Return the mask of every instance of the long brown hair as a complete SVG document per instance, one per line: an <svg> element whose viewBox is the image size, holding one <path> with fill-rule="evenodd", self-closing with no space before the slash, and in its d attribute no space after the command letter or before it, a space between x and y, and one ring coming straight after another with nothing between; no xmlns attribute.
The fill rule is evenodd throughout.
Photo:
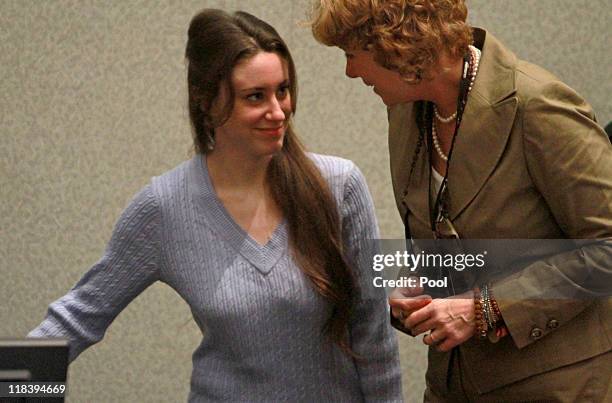
<svg viewBox="0 0 612 403"><path fill-rule="evenodd" d="M352 314L352 307L357 290L351 269L344 257L339 212L328 185L305 151L289 121L281 151L272 158L267 173L274 199L279 206L288 222L290 243L293 256L301 270L311 281L316 291L330 303L332 310L323 331L345 351L351 352L348 340L348 324ZM233 68L241 61L249 58L260 52L275 52L287 62L289 73L289 85L293 114L297 105L297 81L295 65L287 46L273 27L261 20L245 12L227 13L221 10L205 9L193 18L189 27L187 47L189 109L196 151L207 154L214 146L214 129L222 124L231 115L235 94L230 84ZM211 108L222 85L227 85L230 97L220 113L211 113Z"/></svg>

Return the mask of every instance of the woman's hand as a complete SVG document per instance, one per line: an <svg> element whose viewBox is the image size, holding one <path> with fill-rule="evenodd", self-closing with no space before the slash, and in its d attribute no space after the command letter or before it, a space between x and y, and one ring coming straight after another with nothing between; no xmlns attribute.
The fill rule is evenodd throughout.
<svg viewBox="0 0 612 403"><path fill-rule="evenodd" d="M408 316L403 322L406 327L410 329L414 336L430 331L432 331L423 338L423 342L428 345L436 345L437 351L447 351L471 338L475 333L476 329L475 318L475 312L473 290L462 294L447 298L431 300L428 304L419 309L412 312ZM414 302L414 306L418 305Z"/></svg>
<svg viewBox="0 0 612 403"><path fill-rule="evenodd" d="M389 303L392 315L402 323L406 327L405 323L410 314L422 308L431 302L432 298L428 295L423 295L423 287L396 287L391 293L389 297Z"/></svg>

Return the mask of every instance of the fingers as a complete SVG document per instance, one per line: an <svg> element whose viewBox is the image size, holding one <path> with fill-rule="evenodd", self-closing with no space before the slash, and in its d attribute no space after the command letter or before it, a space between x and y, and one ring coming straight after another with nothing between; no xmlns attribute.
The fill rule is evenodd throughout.
<svg viewBox="0 0 612 403"><path fill-rule="evenodd" d="M432 303L432 299L426 304L422 304L415 309L413 309L406 319L405 324L407 327L412 328L422 323L429 319L434 319L434 315L436 310L437 303ZM427 328L423 330L425 331L431 329L432 327ZM414 306L418 305L415 302Z"/></svg>
<svg viewBox="0 0 612 403"><path fill-rule="evenodd" d="M432 319L428 319L410 328L411 330L412 335L417 336L423 333L427 332L435 327L435 321Z"/></svg>
<svg viewBox="0 0 612 403"><path fill-rule="evenodd" d="M415 297L423 294L423 287L397 287L393 289L390 295L390 299L399 299Z"/></svg>
<svg viewBox="0 0 612 403"><path fill-rule="evenodd" d="M442 352L447 352L464 342L465 340L460 341L460 340L453 338L449 336L443 336L439 334L435 334L435 340L431 345L435 347L437 351ZM425 341L424 339L424 343L427 344Z"/></svg>
<svg viewBox="0 0 612 403"><path fill-rule="evenodd" d="M443 336L441 331L437 331L436 329L433 329L430 333L426 334L423 338L423 343L430 346L435 345L444 341L444 336Z"/></svg>
<svg viewBox="0 0 612 403"><path fill-rule="evenodd" d="M473 336L475 329L474 321L470 319L470 309L473 309L464 299L439 299L433 300L429 295L420 295L416 297L400 299L390 299L390 305L393 316L402 322L412 335L419 335L431 330L423 339L424 344L434 346L439 351L448 351ZM473 300L468 301L473 304Z"/></svg>
<svg viewBox="0 0 612 403"><path fill-rule="evenodd" d="M433 345L435 341L433 334L433 331L424 336L423 339L423 343L427 345Z"/></svg>
<svg viewBox="0 0 612 403"><path fill-rule="evenodd" d="M469 303L473 305L472 299L468 301L444 298L446 299L437 299L433 301L427 306L411 313L407 318L406 325L412 328L418 327L423 332L446 323L459 319L466 323L470 322L469 308L470 309ZM425 321L427 321L427 327L425 327ZM459 312L454 314L454 311Z"/></svg>
<svg viewBox="0 0 612 403"><path fill-rule="evenodd" d="M434 329L429 333L423 337L423 343L430 346L434 346L437 351L443 352L450 351L454 347L460 344L460 343L451 337L445 334L443 330Z"/></svg>
<svg viewBox="0 0 612 403"><path fill-rule="evenodd" d="M422 295L423 291L423 287L395 287L389 297L389 302L392 314L395 318L403 322L409 314L416 310L417 310L431 302L431 297L429 296Z"/></svg>
<svg viewBox="0 0 612 403"><path fill-rule="evenodd" d="M391 309L392 315L397 319L401 321L405 326L405 321L414 311L419 310L423 307L429 304L432 300L430 296L419 296L414 298L404 299L390 299L389 302Z"/></svg>
<svg viewBox="0 0 612 403"><path fill-rule="evenodd" d="M404 321L406 316L405 315L403 311L399 307L395 307L391 305L391 312L393 316L394 317L399 320L403 322Z"/></svg>
<svg viewBox="0 0 612 403"><path fill-rule="evenodd" d="M419 295L414 297L408 298L397 298L389 297L389 303L391 307L399 308L408 311L413 311L422 307L428 304L432 301L432 297L428 295Z"/></svg>
<svg viewBox="0 0 612 403"><path fill-rule="evenodd" d="M471 326L460 320L456 320L452 322L447 322L432 329L430 333L424 336L423 343L430 346L435 346L436 350L443 352L449 351L456 346L461 344L472 337L475 333L475 329L473 325Z"/></svg>

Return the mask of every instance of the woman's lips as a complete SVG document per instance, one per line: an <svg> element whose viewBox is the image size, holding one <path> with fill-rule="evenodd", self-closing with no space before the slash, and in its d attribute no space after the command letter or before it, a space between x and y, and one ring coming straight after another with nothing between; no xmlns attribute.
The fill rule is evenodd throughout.
<svg viewBox="0 0 612 403"><path fill-rule="evenodd" d="M282 127L270 128L259 128L258 130L263 133L270 136L279 136L283 134L284 130L284 126L280 126Z"/></svg>

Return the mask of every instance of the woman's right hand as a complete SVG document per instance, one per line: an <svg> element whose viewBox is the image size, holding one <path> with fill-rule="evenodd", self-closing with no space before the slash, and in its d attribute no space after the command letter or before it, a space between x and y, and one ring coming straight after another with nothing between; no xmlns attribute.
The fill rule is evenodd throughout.
<svg viewBox="0 0 612 403"><path fill-rule="evenodd" d="M389 303L393 317L400 321L405 328L410 329L406 325L406 320L410 314L418 310L427 305L432 301L432 297L428 295L423 295L423 287L396 287L391 293L389 297Z"/></svg>

